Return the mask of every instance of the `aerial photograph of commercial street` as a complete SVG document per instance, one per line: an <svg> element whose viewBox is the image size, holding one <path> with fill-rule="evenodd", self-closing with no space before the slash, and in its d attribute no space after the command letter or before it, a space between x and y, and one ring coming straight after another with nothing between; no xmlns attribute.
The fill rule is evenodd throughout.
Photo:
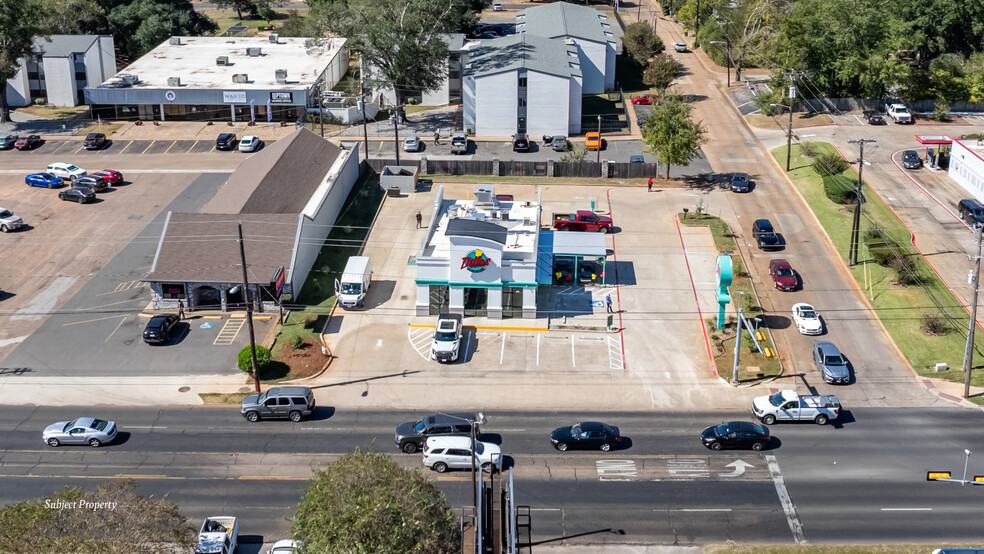
<svg viewBox="0 0 984 554"><path fill-rule="evenodd" d="M0 554L984 554L984 315L978 313L984 234L984 1L919 0L0 0Z"/></svg>

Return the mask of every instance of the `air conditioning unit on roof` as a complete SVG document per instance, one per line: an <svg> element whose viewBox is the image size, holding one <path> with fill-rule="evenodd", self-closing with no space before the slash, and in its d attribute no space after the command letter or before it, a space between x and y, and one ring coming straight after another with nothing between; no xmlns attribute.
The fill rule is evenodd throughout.
<svg viewBox="0 0 984 554"><path fill-rule="evenodd" d="M180 37L171 37L169 40L169 44L172 45L181 45L181 41Z"/></svg>
<svg viewBox="0 0 984 554"><path fill-rule="evenodd" d="M180 87L181 85L180 81L180 77L168 77L167 81L167 85L170 87Z"/></svg>
<svg viewBox="0 0 984 554"><path fill-rule="evenodd" d="M219 66L223 66L228 65L229 61L229 57L227 56L220 56L216 58L216 65Z"/></svg>
<svg viewBox="0 0 984 554"><path fill-rule="evenodd" d="M120 77L124 85L129 86L136 84L138 80L138 76L135 74L121 74Z"/></svg>
<svg viewBox="0 0 984 554"><path fill-rule="evenodd" d="M277 33L271 33L269 36L269 42L275 44L277 44L279 40L279 34Z"/></svg>
<svg viewBox="0 0 984 554"><path fill-rule="evenodd" d="M261 56L261 48L257 47L249 47L251 48L247 48L247 55L251 57L257 57Z"/></svg>
<svg viewBox="0 0 984 554"><path fill-rule="evenodd" d="M275 76L276 82L282 84L286 83L287 79L287 69L275 69Z"/></svg>

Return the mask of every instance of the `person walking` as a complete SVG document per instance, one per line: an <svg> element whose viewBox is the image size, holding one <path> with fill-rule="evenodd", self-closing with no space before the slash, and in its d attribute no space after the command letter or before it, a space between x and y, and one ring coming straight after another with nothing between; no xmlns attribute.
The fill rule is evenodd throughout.
<svg viewBox="0 0 984 554"><path fill-rule="evenodd" d="M606 303L607 313L614 313L612 305L612 300L610 295L609 293L606 297L605 301Z"/></svg>
<svg viewBox="0 0 984 554"><path fill-rule="evenodd" d="M420 211L418 210L415 216L416 222L416 228L418 229L422 228L422 215Z"/></svg>
<svg viewBox="0 0 984 554"><path fill-rule="evenodd" d="M179 316L179 320L183 320L184 318L184 306L183 301L179 299L178 308L179 308L178 315Z"/></svg>
<svg viewBox="0 0 984 554"><path fill-rule="evenodd" d="M647 191L650 192L652 192L653 183L653 179L651 175L648 179L647 187Z"/></svg>
<svg viewBox="0 0 984 554"><path fill-rule="evenodd" d="M439 139L440 141L440 130L436 128L434 135L434 139L435 145L439 145L440 144Z"/></svg>

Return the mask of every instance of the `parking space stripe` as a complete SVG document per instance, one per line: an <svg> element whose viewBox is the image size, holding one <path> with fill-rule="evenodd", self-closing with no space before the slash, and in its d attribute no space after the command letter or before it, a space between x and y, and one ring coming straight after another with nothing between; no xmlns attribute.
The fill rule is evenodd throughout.
<svg viewBox="0 0 984 554"><path fill-rule="evenodd" d="M104 343L107 343L108 341L122 325L126 320L128 316L123 316L119 323L109 335L105 340Z"/></svg>
<svg viewBox="0 0 984 554"><path fill-rule="evenodd" d="M177 144L177 141L172 141L171 145L166 149L164 153L167 154L170 150L174 146Z"/></svg>
<svg viewBox="0 0 984 554"><path fill-rule="evenodd" d="M82 151L84 150L84 146L85 145L81 146L72 153L74 154L78 154Z"/></svg>
<svg viewBox="0 0 984 554"><path fill-rule="evenodd" d="M500 365L502 365L504 356L504 351L506 340L506 333L503 333L502 339L502 343L500 351Z"/></svg>
<svg viewBox="0 0 984 554"><path fill-rule="evenodd" d="M213 342L213 345L221 346L230 345L234 342L239 333L245 324L245 319L230 319L225 321L225 323Z"/></svg>
<svg viewBox="0 0 984 554"><path fill-rule="evenodd" d="M125 153L128 148L133 144L133 141L129 141L121 150L120 153L121 154Z"/></svg>
<svg viewBox="0 0 984 554"><path fill-rule="evenodd" d="M141 153L142 154L146 153L156 142L156 140L152 140L150 143Z"/></svg>
<svg viewBox="0 0 984 554"><path fill-rule="evenodd" d="M408 327L408 339L414 349L423 359L428 360L430 359L428 349L431 334L428 328L418 328Z"/></svg>
<svg viewBox="0 0 984 554"><path fill-rule="evenodd" d="M192 153L191 152L196 145L197 145L198 141L197 140L192 143L192 144L186 152L186 154Z"/></svg>

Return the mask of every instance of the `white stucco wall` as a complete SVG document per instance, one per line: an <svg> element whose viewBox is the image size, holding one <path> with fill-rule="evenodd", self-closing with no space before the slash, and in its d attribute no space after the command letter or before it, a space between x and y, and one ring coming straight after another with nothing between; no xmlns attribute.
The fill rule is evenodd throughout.
<svg viewBox="0 0 984 554"><path fill-rule="evenodd" d="M476 94L475 96L476 85L474 76L463 76L462 99L462 109L463 125L466 131L470 129L474 132L476 119Z"/></svg>
<svg viewBox="0 0 984 554"><path fill-rule="evenodd" d="M948 171L948 175L978 201L984 202L984 146L978 148L976 139L953 140Z"/></svg>
<svg viewBox="0 0 984 554"><path fill-rule="evenodd" d="M606 71L608 55L608 45L581 39L574 39L577 44L583 80L582 85L584 94L597 94L606 92ZM614 82L614 68L612 74L612 82Z"/></svg>
<svg viewBox="0 0 984 554"><path fill-rule="evenodd" d="M571 79L569 93L569 109L568 136L581 134L582 110L582 78L578 76Z"/></svg>
<svg viewBox="0 0 984 554"><path fill-rule="evenodd" d="M8 105L12 107L28 106L29 102L29 88L25 63L22 59L20 68L13 78L8 81L6 91Z"/></svg>
<svg viewBox="0 0 984 554"><path fill-rule="evenodd" d="M570 79L551 74L529 71L528 76L527 113L527 128L529 137L537 137L543 135L569 135L569 127Z"/></svg>
<svg viewBox="0 0 984 554"><path fill-rule="evenodd" d="M74 65L70 57L49 58L45 56L43 63L45 76L47 104L56 106L65 107L77 105Z"/></svg>
<svg viewBox="0 0 984 554"><path fill-rule="evenodd" d="M508 71L499 74L478 76L475 80L474 96L475 100L475 133L480 136L509 137L516 133L518 100L517 96L518 78L516 71Z"/></svg>

